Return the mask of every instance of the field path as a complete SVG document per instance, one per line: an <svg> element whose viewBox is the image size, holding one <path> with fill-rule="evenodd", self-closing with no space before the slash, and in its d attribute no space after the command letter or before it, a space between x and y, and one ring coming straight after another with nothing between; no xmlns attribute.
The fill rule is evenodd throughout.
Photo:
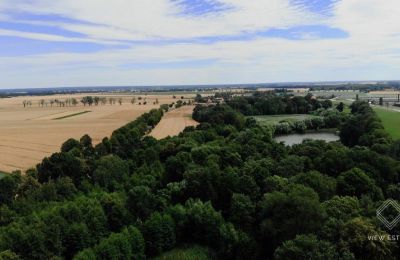
<svg viewBox="0 0 400 260"><path fill-rule="evenodd" d="M199 123L192 119L192 113L195 106L183 106L179 108L166 113L161 120L157 125L152 131L150 135L157 139L161 139L169 136L173 136L177 135L181 132L188 126L195 126Z"/></svg>

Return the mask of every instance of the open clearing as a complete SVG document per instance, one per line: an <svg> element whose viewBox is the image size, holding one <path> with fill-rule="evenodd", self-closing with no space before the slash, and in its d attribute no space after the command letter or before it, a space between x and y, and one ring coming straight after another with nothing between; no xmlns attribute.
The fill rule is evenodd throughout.
<svg viewBox="0 0 400 260"><path fill-rule="evenodd" d="M153 258L153 260L173 260L177 259L182 260L189 260L193 259L200 260L207 260L215 258L212 253L210 249L196 245L194 245L194 246L182 248L177 248L170 251L166 252L161 255L157 257Z"/></svg>
<svg viewBox="0 0 400 260"><path fill-rule="evenodd" d="M400 139L400 112L399 112L392 110L388 110L384 108L380 108L376 107L374 109L377 114L382 121L383 124L386 131L395 139Z"/></svg>
<svg viewBox="0 0 400 260"><path fill-rule="evenodd" d="M308 118L312 118L315 117L315 116L307 114L293 114L289 115L271 115L255 116L251 116L256 119L256 121L262 124L267 125L275 125L282 121L287 121L293 123L298 121L302 121Z"/></svg>
<svg viewBox="0 0 400 260"><path fill-rule="evenodd" d="M159 123L152 131L150 135L157 139L161 139L169 136L173 136L177 135L184 130L185 127L190 126L195 126L199 123L192 119L192 113L195 106L182 106L182 107L170 111L165 114Z"/></svg>
<svg viewBox="0 0 400 260"><path fill-rule="evenodd" d="M114 130L135 119L142 114L154 108L158 108L162 104L169 104L179 99L173 99L172 95L156 94L146 95L112 94L105 94L54 95L50 96L28 96L0 99L0 171L9 172L16 170L25 170L36 165L45 157L59 150L61 144L69 138L79 139L83 134L89 134L92 138L94 143L100 142L104 137L109 136ZM124 99L122 105L116 104L112 105L108 103L105 105L91 106L80 104L76 106L60 107L54 104L51 108L49 101L54 99L63 100L74 97L78 100L87 95L94 96L120 98ZM32 106L24 108L22 104L24 100L32 102ZM38 104L42 98L47 101L47 106L42 107ZM137 102L131 105L130 101L134 96ZM138 105L139 102L143 103L146 97L147 105ZM184 100L195 96L186 94ZM153 104L157 99L160 104ZM88 110L91 113L83 113ZM63 118L58 120L55 118Z"/></svg>

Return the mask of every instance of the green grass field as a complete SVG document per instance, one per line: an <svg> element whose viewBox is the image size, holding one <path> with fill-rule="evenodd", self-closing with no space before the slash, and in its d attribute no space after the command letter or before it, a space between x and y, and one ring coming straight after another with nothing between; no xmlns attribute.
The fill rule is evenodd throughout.
<svg viewBox="0 0 400 260"><path fill-rule="evenodd" d="M256 120L258 122L265 125L275 125L284 120L290 122L302 121L308 118L312 118L316 116L305 114L292 114L290 115L269 115L257 116L253 116Z"/></svg>
<svg viewBox="0 0 400 260"><path fill-rule="evenodd" d="M194 259L199 260L209 260L213 259L212 254L209 249L199 246L196 245L191 247L174 249L165 253L160 256L152 259L155 260L177 260L175 259L184 260L190 260Z"/></svg>
<svg viewBox="0 0 400 260"><path fill-rule="evenodd" d="M379 108L375 107L374 109L377 114L382 121L383 124L386 131L395 139L400 139L400 112L389 110L383 108Z"/></svg>
<svg viewBox="0 0 400 260"><path fill-rule="evenodd" d="M52 119L54 120L59 120L71 117L80 115L85 114L90 112L92 111L85 111L81 112L65 116L56 118Z"/></svg>

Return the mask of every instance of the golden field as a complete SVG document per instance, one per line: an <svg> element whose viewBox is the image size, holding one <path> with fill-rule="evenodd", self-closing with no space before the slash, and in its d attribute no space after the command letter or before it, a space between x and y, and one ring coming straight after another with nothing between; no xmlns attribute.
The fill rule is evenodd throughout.
<svg viewBox="0 0 400 260"><path fill-rule="evenodd" d="M83 134L89 134L92 138L94 143L100 142L104 137L109 136L114 130L135 119L142 114L154 108L158 108L162 104L169 104L181 98L180 93L175 100L171 94L154 94L150 95L138 94L132 95L108 94L90 94L35 96L25 96L0 99L0 171L10 172L14 170L25 170L36 165L46 156L59 151L61 144L69 138L79 139ZM108 104L102 105L83 106L82 102L75 106L61 107L54 104L50 106L50 100L58 99L62 101L72 97L78 100L87 95L119 99L122 98L122 106L117 102L113 105ZM32 105L24 108L23 101L30 101ZM194 96L190 94L184 94L185 100ZM39 101L44 99L47 105L41 106ZM130 102L133 97L137 98L135 105ZM142 105L137 104L144 101L145 97L148 104ZM158 99L159 104L152 104ZM172 120L168 125L174 124ZM137 99L141 96L142 100Z"/></svg>
<svg viewBox="0 0 400 260"><path fill-rule="evenodd" d="M192 115L194 106L184 106L177 109L172 110L166 113L161 120L157 125L152 131L150 135L157 139L161 139L169 136L173 136L177 135L185 129L185 127L198 125L198 122L192 119Z"/></svg>

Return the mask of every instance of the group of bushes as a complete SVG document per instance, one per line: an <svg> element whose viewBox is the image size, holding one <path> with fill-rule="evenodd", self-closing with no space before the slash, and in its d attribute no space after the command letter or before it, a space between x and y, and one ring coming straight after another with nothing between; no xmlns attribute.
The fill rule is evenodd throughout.
<svg viewBox="0 0 400 260"><path fill-rule="evenodd" d="M301 121L292 122L286 121L282 121L275 125L275 135L279 135L290 134L294 132L299 133L303 133L307 130L316 130L325 129L340 128L342 124L346 121L347 117L346 114L335 109L320 109L313 112L314 117L309 118Z"/></svg>
<svg viewBox="0 0 400 260"><path fill-rule="evenodd" d="M356 101L350 106L351 110L351 115L349 119L342 125L340 133L341 140L345 145L352 146L360 145L372 147L372 146L376 147L373 149L382 149L392 142L392 140L389 135L384 129L382 122L367 102L360 101Z"/></svg>

